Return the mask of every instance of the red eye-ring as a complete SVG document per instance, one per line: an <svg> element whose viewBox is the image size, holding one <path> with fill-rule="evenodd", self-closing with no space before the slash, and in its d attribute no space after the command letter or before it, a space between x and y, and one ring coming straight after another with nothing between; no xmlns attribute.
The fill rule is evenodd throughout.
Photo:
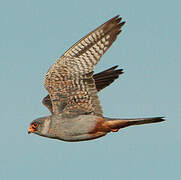
<svg viewBox="0 0 181 180"><path fill-rule="evenodd" d="M38 127L38 123L34 122L32 125L32 128L35 129Z"/></svg>

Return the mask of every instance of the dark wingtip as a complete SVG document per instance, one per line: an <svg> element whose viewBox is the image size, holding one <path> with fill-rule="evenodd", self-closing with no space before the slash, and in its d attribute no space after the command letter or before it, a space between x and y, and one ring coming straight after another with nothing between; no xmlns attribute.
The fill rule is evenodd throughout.
<svg viewBox="0 0 181 180"><path fill-rule="evenodd" d="M118 70L114 70L119 73L119 75L124 73L124 69L116 69Z"/></svg>
<svg viewBox="0 0 181 180"><path fill-rule="evenodd" d="M127 22L125 21L124 21L120 23L122 26Z"/></svg>
<svg viewBox="0 0 181 180"><path fill-rule="evenodd" d="M111 19L122 19L122 16L121 18L119 14L115 16Z"/></svg>
<svg viewBox="0 0 181 180"><path fill-rule="evenodd" d="M116 65L111 68L114 69L115 69L119 67L119 65Z"/></svg>
<svg viewBox="0 0 181 180"><path fill-rule="evenodd" d="M114 21L121 26L120 27L123 26L126 23L126 21L122 21L122 17L121 18L119 14L110 19L109 22ZM122 21L122 22L121 21Z"/></svg>

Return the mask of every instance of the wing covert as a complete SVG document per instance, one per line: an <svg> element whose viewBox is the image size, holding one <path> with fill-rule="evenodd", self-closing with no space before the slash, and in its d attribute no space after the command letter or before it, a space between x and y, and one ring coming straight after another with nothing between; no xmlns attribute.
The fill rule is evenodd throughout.
<svg viewBox="0 0 181 180"><path fill-rule="evenodd" d="M115 66L113 67L112 67L108 69L106 69L106 70L93 75L93 78L95 82L96 88L98 92L100 91L111 84L112 83L119 77L119 75L123 73L123 69L115 69L119 66ZM47 97L44 97L42 101L43 105L44 105L48 108L51 113L53 113L52 104L51 100L49 95L45 96ZM61 103L62 111L63 113L63 109L66 107L66 103L65 99L61 99Z"/></svg>

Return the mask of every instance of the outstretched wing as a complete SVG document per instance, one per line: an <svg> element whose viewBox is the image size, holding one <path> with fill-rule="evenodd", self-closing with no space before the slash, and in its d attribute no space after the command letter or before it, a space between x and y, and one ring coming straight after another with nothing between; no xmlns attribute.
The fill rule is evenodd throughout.
<svg viewBox="0 0 181 180"><path fill-rule="evenodd" d="M98 97L96 88L94 80L92 76L94 68L102 56L115 40L117 36L121 31L121 27L123 26L125 22L121 22L121 17L120 19L118 15L105 23L96 29L80 40L74 45L63 55L59 58L55 64L51 67L47 73L44 81L44 85L48 92L50 96L52 104L53 112L55 114L59 114L62 109L62 98L66 104L63 112L67 114L71 114L73 113L78 114L82 114L90 113L102 116L102 111Z"/></svg>
<svg viewBox="0 0 181 180"><path fill-rule="evenodd" d="M106 70L99 73L93 75L93 78L95 82L96 88L98 92L105 88L115 81L119 76L119 75L123 73L123 69L115 69L119 66L115 66L113 67L112 67ZM51 100L49 95L45 96L47 97L44 97L42 101L43 105L44 105L48 108L51 113L53 113L52 104ZM62 110L63 112L63 110L66 105L66 101L63 106L62 104ZM61 102L62 103L63 105L63 102Z"/></svg>

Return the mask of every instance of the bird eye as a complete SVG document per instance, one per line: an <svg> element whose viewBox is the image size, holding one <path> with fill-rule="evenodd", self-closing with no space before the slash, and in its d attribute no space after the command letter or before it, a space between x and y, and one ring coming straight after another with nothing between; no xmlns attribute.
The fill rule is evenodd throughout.
<svg viewBox="0 0 181 180"><path fill-rule="evenodd" d="M35 129L38 127L38 123L34 122L32 125L32 128Z"/></svg>

